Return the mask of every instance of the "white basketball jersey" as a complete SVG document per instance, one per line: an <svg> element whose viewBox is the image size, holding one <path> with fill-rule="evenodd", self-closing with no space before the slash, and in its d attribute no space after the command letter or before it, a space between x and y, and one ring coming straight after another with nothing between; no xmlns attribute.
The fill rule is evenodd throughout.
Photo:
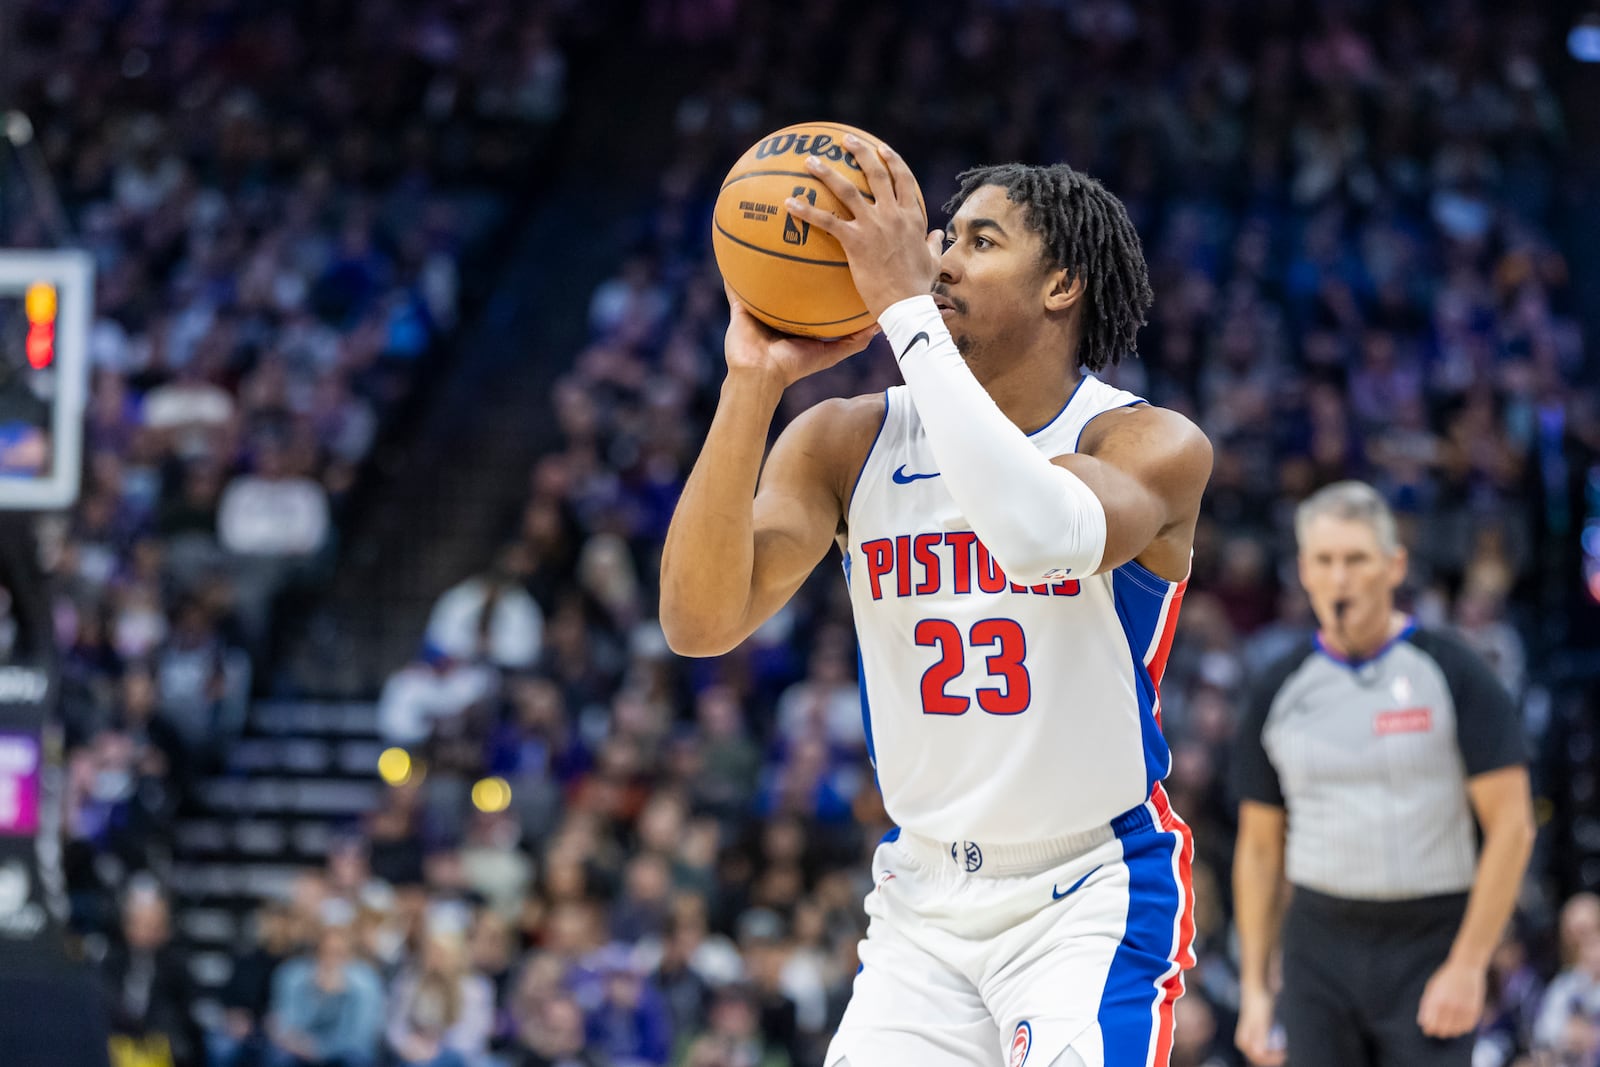
<svg viewBox="0 0 1600 1067"><path fill-rule="evenodd" d="M1016 844L1041 841L1101 826L1145 801L1169 768L1169 750L1161 734L1158 689L1184 589L1133 562L1096 576L1027 587L1009 582L948 493L906 386L888 389L884 421L849 502L845 566L859 643L862 699L868 746L888 813L898 826L937 840ZM1029 437L1046 457L1075 452L1083 429L1095 415L1144 401L1085 374L1061 413Z"/></svg>

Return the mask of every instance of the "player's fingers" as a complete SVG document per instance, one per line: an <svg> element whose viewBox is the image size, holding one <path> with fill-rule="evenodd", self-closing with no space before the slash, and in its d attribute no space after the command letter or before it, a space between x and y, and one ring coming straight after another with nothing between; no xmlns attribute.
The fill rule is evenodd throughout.
<svg viewBox="0 0 1600 1067"><path fill-rule="evenodd" d="M858 187L844 175L827 164L817 156L809 155L804 159L804 164L811 175L824 185L854 217L859 217L867 201Z"/></svg>
<svg viewBox="0 0 1600 1067"><path fill-rule="evenodd" d="M844 139L846 147L851 151L868 182L868 186L875 201L881 204L892 204L895 200L895 183L880 152L885 146L871 144L851 134L847 134Z"/></svg>
<svg viewBox="0 0 1600 1067"><path fill-rule="evenodd" d="M724 287L725 294L731 311L736 314L743 311L743 306L737 295L728 283L725 282Z"/></svg>
<svg viewBox="0 0 1600 1067"><path fill-rule="evenodd" d="M885 143L879 145L878 149L889 177L892 181L895 195L899 202L910 206L915 199L916 182L908 166L900 155Z"/></svg>
<svg viewBox="0 0 1600 1067"><path fill-rule="evenodd" d="M785 208L793 217L806 222L841 240L848 233L849 221L819 207L800 197L788 197L785 202Z"/></svg>

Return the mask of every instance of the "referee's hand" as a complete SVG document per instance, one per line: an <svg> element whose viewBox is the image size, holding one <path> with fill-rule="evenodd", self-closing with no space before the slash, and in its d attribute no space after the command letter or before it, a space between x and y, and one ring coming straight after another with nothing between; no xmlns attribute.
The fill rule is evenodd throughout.
<svg viewBox="0 0 1600 1067"><path fill-rule="evenodd" d="M1274 1033L1274 996L1267 990L1242 990L1239 1017L1235 1035L1235 1044L1256 1067L1280 1067L1285 1061L1286 1053L1282 1043Z"/></svg>
<svg viewBox="0 0 1600 1067"><path fill-rule="evenodd" d="M1417 1021L1423 1032L1431 1037L1445 1039L1456 1037L1474 1030L1484 1010L1486 994L1486 974L1483 969L1447 960L1430 978L1425 987L1418 1010Z"/></svg>

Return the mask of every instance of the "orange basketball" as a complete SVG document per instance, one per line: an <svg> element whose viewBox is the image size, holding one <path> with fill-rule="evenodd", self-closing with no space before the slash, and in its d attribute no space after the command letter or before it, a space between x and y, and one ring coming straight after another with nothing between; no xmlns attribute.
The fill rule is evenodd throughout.
<svg viewBox="0 0 1600 1067"><path fill-rule="evenodd" d="M829 122L809 122L786 127L763 137L734 164L721 187L713 217L713 250L725 281L752 315L782 332L820 338L840 337L868 326L874 320L855 289L843 249L831 235L791 217L783 205L788 196L803 197L825 210L849 219L850 215L825 185L806 170L805 156L817 156L871 197L866 175L842 141L850 133L872 145L879 139L855 127ZM920 188L915 189L917 203L923 203Z"/></svg>

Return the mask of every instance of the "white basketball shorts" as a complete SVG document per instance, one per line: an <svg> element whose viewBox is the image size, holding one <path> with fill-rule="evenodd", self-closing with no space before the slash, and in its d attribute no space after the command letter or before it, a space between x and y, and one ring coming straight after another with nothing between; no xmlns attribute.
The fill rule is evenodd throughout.
<svg viewBox="0 0 1600 1067"><path fill-rule="evenodd" d="M1183 991L1183 971L1193 965L1192 835L1171 810L1159 782L1149 800L1096 831L1039 845L986 848L981 842L940 842L896 830L884 838L874 856L875 887L865 900L869 924L849 1005L824 1063L832 1067L848 1059L852 1067L893 1064L920 1067L1047 1067L1069 1046L1091 1067L1167 1067L1172 1043L1174 1004Z"/></svg>

